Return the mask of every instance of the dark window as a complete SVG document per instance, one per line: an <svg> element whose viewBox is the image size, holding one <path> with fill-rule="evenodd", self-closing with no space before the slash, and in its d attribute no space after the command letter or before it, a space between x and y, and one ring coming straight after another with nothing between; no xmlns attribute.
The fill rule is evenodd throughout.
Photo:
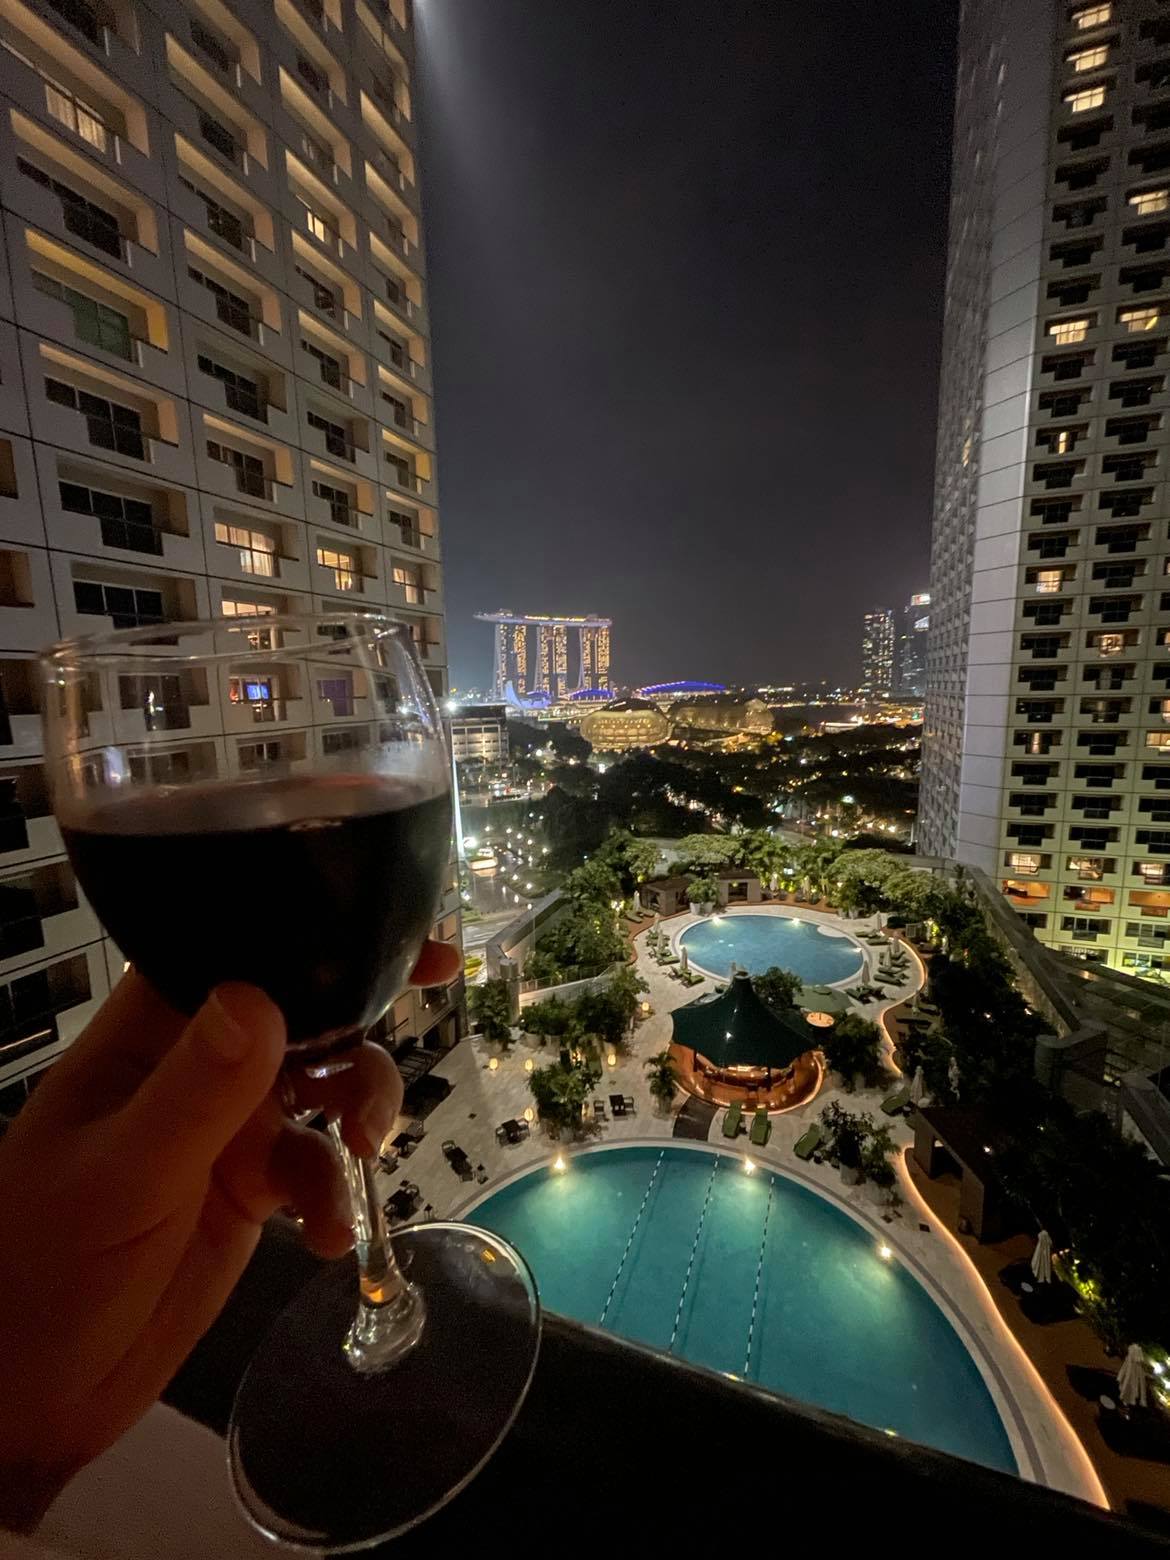
<svg viewBox="0 0 1170 1560"><path fill-rule="evenodd" d="M238 163L242 149L231 131L227 127L201 109L198 115L200 132L204 140L225 158L233 163Z"/></svg>
<svg viewBox="0 0 1170 1560"><path fill-rule="evenodd" d="M242 252L246 250L246 233L243 220L186 179L180 181L204 204L208 226L211 231ZM202 281L202 275L196 274L195 279Z"/></svg>
<svg viewBox="0 0 1170 1560"><path fill-rule="evenodd" d="M322 433L327 451L337 457L352 462L355 458L354 446L347 436L345 428L311 411L306 413L306 419L309 426Z"/></svg>
<svg viewBox="0 0 1170 1560"><path fill-rule="evenodd" d="M225 397L228 406L237 411L261 421L267 421L267 404L258 382L217 362L202 353L197 359L200 371L218 380L224 385Z"/></svg>
<svg viewBox="0 0 1170 1560"><path fill-rule="evenodd" d="M248 337L253 334L253 315L248 301L233 292L221 283L194 267L188 266L188 276L208 290L214 296L217 318Z"/></svg>
<svg viewBox="0 0 1170 1560"><path fill-rule="evenodd" d="M86 418L89 443L141 460L147 458L146 442L142 432L140 414L136 411L80 390L64 382L45 378L46 396L55 403L80 411Z"/></svg>
<svg viewBox="0 0 1170 1560"><path fill-rule="evenodd" d="M296 58L297 72L301 79L317 94L324 95L329 92L329 84L327 75L318 67L298 52Z"/></svg>
<svg viewBox="0 0 1170 1560"><path fill-rule="evenodd" d="M130 361L134 356L134 342L128 318L117 310L69 286L52 276L33 270L32 281L38 291L65 304L72 311L75 333L79 339L90 345Z"/></svg>
<svg viewBox="0 0 1170 1560"><path fill-rule="evenodd" d="M163 553L162 534L154 523L153 511L149 503L124 496L91 489L79 484L61 481L59 487L62 507L72 512L92 515L99 518L103 543L108 546L158 555Z"/></svg>
<svg viewBox="0 0 1170 1560"><path fill-rule="evenodd" d="M123 253L123 241L116 217L25 159L19 157L16 164L22 173L51 191L60 200L65 228L74 235L86 240L107 254L120 258Z"/></svg>
<svg viewBox="0 0 1170 1560"><path fill-rule="evenodd" d="M348 388L349 378L343 371L339 361L306 338L301 338L301 345L304 350L318 361L320 378L325 383L337 389Z"/></svg>
<svg viewBox="0 0 1170 1560"><path fill-rule="evenodd" d="M54 10L88 39L92 43L100 47L103 43L103 23L97 11L83 0L48 0Z"/></svg>
<svg viewBox="0 0 1170 1560"><path fill-rule="evenodd" d="M120 586L80 580L75 580L74 585L75 610L80 614L112 617L114 628L130 628L158 624L165 621L161 591Z"/></svg>
<svg viewBox="0 0 1170 1560"><path fill-rule="evenodd" d="M220 71L226 74L230 72L235 62L234 56L221 39L199 20L190 18L190 32L192 40L202 53L215 64Z"/></svg>
<svg viewBox="0 0 1170 1560"><path fill-rule="evenodd" d="M237 490L248 495L264 498L271 498L271 488L261 459L219 442L208 440L206 447L208 456L212 459L233 468Z"/></svg>
<svg viewBox="0 0 1170 1560"><path fill-rule="evenodd" d="M317 480L312 480L312 493L329 504L333 523L348 526L353 524L350 495L343 490Z"/></svg>
<svg viewBox="0 0 1170 1560"><path fill-rule="evenodd" d="M336 317L338 305L335 293L321 282L309 271L298 264L296 268L297 273L309 283L312 289L314 306L318 309L332 317Z"/></svg>

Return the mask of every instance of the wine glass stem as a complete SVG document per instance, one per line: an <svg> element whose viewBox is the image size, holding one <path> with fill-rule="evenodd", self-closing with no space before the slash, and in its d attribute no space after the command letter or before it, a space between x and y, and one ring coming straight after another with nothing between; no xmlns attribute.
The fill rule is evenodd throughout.
<svg viewBox="0 0 1170 1560"><path fill-rule="evenodd" d="M404 1276L391 1245L376 1184L376 1160L356 1156L344 1144L338 1123L330 1123L329 1132L344 1169L350 1195L359 1282L357 1311L343 1347L353 1369L366 1373L391 1368L418 1343L425 1325L425 1308L422 1294Z"/></svg>

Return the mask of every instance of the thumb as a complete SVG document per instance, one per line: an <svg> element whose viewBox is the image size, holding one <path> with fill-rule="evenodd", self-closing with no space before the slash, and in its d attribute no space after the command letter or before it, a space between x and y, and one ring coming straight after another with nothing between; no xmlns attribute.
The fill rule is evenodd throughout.
<svg viewBox="0 0 1170 1560"><path fill-rule="evenodd" d="M207 1178L217 1158L271 1090L285 1056L286 1026L279 1009L263 992L244 983L228 983L215 988L164 1057L112 1122L119 1161L133 1174L134 1201L157 1201L162 1212L169 1208L174 1190Z"/></svg>

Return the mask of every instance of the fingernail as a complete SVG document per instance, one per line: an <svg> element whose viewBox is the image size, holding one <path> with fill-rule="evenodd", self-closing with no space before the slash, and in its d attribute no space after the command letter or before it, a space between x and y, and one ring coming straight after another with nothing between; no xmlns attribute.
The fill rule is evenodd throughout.
<svg viewBox="0 0 1170 1560"><path fill-rule="evenodd" d="M223 1061L233 1063L241 1061L253 1045L253 1035L235 1019L217 992L213 991L208 997L201 1012L199 1030L201 1037L211 1051Z"/></svg>

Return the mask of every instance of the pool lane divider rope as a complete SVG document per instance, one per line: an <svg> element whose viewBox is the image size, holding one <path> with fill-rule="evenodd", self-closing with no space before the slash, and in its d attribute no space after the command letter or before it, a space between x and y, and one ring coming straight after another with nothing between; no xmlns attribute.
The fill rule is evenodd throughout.
<svg viewBox="0 0 1170 1560"><path fill-rule="evenodd" d="M715 1177L720 1163L720 1158L716 1157L709 1180L703 1205L700 1214L693 1242L668 1348L672 1351L679 1330L686 1297L693 1270L701 1236L711 1199Z"/></svg>
<svg viewBox="0 0 1170 1560"><path fill-rule="evenodd" d="M613 1300L623 1270L630 1252L654 1185L665 1158L665 1149L660 1153L648 1183L640 1206L632 1226L616 1272L599 1319L599 1325L603 1325Z"/></svg>
<svg viewBox="0 0 1170 1560"><path fill-rule="evenodd" d="M757 1317L769 1221L774 1197L775 1177L769 1176L769 1192L763 1224L761 1243L753 1293L751 1314L747 1336L744 1362L742 1374L746 1378L749 1374L753 1338Z"/></svg>

